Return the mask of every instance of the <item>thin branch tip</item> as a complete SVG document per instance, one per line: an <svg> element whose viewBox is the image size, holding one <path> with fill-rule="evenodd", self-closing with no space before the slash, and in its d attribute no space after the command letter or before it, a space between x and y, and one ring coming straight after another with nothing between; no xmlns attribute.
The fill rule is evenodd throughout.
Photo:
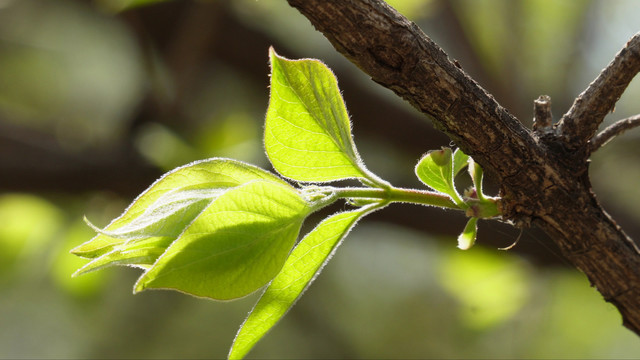
<svg viewBox="0 0 640 360"><path fill-rule="evenodd" d="M533 127L534 131L539 131L548 128L552 125L551 99L548 95L540 95L534 102L534 119Z"/></svg>
<svg viewBox="0 0 640 360"><path fill-rule="evenodd" d="M599 149L615 137L619 135L632 128L640 126L640 114L624 119L618 121L608 127L593 138L590 143L590 152L592 153Z"/></svg>
<svg viewBox="0 0 640 360"><path fill-rule="evenodd" d="M603 121L606 115L610 113L636 74L640 72L640 32L632 36L622 49L618 52L611 62L605 67L594 81L577 97L569 110L560 121L560 128L563 135L578 147L583 145L592 138Z"/></svg>

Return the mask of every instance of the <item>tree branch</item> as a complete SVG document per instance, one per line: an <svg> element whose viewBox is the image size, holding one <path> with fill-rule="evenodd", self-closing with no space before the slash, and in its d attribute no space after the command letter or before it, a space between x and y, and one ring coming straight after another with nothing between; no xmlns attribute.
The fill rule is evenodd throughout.
<svg viewBox="0 0 640 360"><path fill-rule="evenodd" d="M563 116L558 125L559 135L563 137L568 149L584 148L586 144L594 135L607 114L613 111L617 102L631 81L640 70L640 33L636 33L592 83L588 86L586 90L577 97L568 112Z"/></svg>
<svg viewBox="0 0 640 360"><path fill-rule="evenodd" d="M534 131L544 132L550 128L552 124L551 101L550 97L546 95L541 95L538 99L534 100L534 120L533 127Z"/></svg>
<svg viewBox="0 0 640 360"><path fill-rule="evenodd" d="M618 121L608 127L596 136L590 141L590 152L593 153L594 152L604 145L614 137L619 135L628 130L635 127L640 126L640 115L637 115L624 119Z"/></svg>
<svg viewBox="0 0 640 360"><path fill-rule="evenodd" d="M435 126L446 133L468 154L492 162L491 153L498 151L513 151L514 159L528 157L522 152L535 146L536 142L525 127L502 107L472 79L450 61L444 51L423 34L419 28L381 1L304 1L292 0L288 1L311 20L315 27L325 35L337 49L380 84L392 90L421 111L440 121L433 122ZM522 165L513 160L505 162L493 162L492 167L503 173L515 173ZM505 138L510 138L515 143L505 144ZM489 118L501 120L485 122L480 120Z"/></svg>
<svg viewBox="0 0 640 360"><path fill-rule="evenodd" d="M447 55L413 23L379 0L288 0L291 5L299 10L338 50L377 82L393 91L432 119L434 126L446 133L455 143L493 175L500 184L504 218L523 226L535 224L549 234L568 260L585 274L606 300L617 306L627 327L640 334L640 251L599 205L591 190L587 168L588 151L584 150L578 160L562 142L545 140L527 129L466 74L448 59ZM633 59L637 56L637 35L621 53L636 54L619 56L605 76L605 80L595 82L565 119L561 128L574 139L590 138L595 116L582 119L586 105L593 103L610 110L637 68ZM593 99L601 94L605 99Z"/></svg>

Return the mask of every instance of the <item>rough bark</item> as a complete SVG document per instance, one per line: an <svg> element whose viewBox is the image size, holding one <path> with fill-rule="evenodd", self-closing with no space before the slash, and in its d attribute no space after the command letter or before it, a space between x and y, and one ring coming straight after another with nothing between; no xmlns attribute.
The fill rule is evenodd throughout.
<svg viewBox="0 0 640 360"><path fill-rule="evenodd" d="M433 124L495 177L500 184L504 219L520 226L536 225L550 235L568 261L584 273L606 300L614 304L622 315L624 325L640 335L640 251L600 206L591 190L588 172L589 142L606 114L611 110L630 81L640 69L640 34L635 35L603 72L576 100L573 106L556 126L543 126L534 132L526 128L471 78L413 23L380 0L289 0L290 5L298 9L345 56L378 83L390 89L432 119Z"/></svg>

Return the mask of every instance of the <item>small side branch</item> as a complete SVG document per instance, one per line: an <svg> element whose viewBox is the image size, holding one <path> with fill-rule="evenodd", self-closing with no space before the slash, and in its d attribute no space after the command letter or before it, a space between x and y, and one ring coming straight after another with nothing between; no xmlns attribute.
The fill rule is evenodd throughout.
<svg viewBox="0 0 640 360"><path fill-rule="evenodd" d="M541 95L538 99L534 100L534 120L533 129L536 131L541 131L550 127L552 123L551 102L551 98L547 95Z"/></svg>
<svg viewBox="0 0 640 360"><path fill-rule="evenodd" d="M569 110L562 118L559 123L559 135L563 137L569 148L581 148L593 137L606 115L614 109L616 103L631 81L640 70L640 32L633 36L608 65L588 87L585 91L578 96Z"/></svg>
<svg viewBox="0 0 640 360"><path fill-rule="evenodd" d="M592 139L590 143L590 152L593 153L594 152L604 145L614 137L619 135L628 130L635 127L640 126L640 114L639 114L616 122L608 127Z"/></svg>

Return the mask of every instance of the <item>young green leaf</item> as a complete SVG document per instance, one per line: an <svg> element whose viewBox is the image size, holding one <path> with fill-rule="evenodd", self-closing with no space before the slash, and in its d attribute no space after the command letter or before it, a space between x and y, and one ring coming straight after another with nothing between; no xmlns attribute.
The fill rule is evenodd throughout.
<svg viewBox="0 0 640 360"><path fill-rule="evenodd" d="M468 164L470 157L463 152L463 151L458 148L454 151L453 156L453 177L455 178Z"/></svg>
<svg viewBox="0 0 640 360"><path fill-rule="evenodd" d="M463 231L458 238L458 248L463 250L467 250L473 246L475 242L477 234L477 224L478 218L472 216L468 221Z"/></svg>
<svg viewBox="0 0 640 360"><path fill-rule="evenodd" d="M230 188L207 188L212 184L201 184L197 187L205 186L201 189L185 187L176 191L171 191L164 194L152 204L139 216L128 223L114 230L96 230L102 234L114 238L128 240L147 238L151 236L161 236L176 237L181 233L185 225L192 220L211 202Z"/></svg>
<svg viewBox="0 0 640 360"><path fill-rule="evenodd" d="M130 242L115 246L112 251L92 260L77 271L72 276L76 276L93 271L99 270L106 267L116 265L125 265L139 267L145 269L150 268L160 256L164 253L175 237L151 237L146 239Z"/></svg>
<svg viewBox="0 0 640 360"><path fill-rule="evenodd" d="M252 165L229 159L215 158L196 162L177 168L158 179L129 206L122 215L114 220L94 238L72 250L73 254L87 258L97 258L134 239L164 236L174 238L214 199L226 190L253 180L263 179L282 184L287 184L283 180L268 172Z"/></svg>
<svg viewBox="0 0 640 360"><path fill-rule="evenodd" d="M229 359L239 359L244 357L251 349L288 311L320 272L347 234L351 230L358 220L371 211L378 208L377 204L356 210L336 214L321 222L318 226L302 239L292 252L281 271L270 284L240 329L235 339L229 355Z"/></svg>
<svg viewBox="0 0 640 360"><path fill-rule="evenodd" d="M270 52L271 68L271 96L266 118L264 143L267 154L274 168L282 175L297 181L308 182L324 182L347 178L367 178L372 181L372 175L364 167L357 152L351 136L351 124L334 75L329 68L320 61L311 59L291 60L280 57L271 47Z"/></svg>
<svg viewBox="0 0 640 360"><path fill-rule="evenodd" d="M468 168L471 179L472 178L477 197L481 200L485 200L486 199L483 193L482 185L483 177L483 171L481 167L471 158L469 158L469 168Z"/></svg>
<svg viewBox="0 0 640 360"><path fill-rule="evenodd" d="M312 209L295 188L269 181L256 180L229 190L210 204L185 230L147 272L142 275L134 287L136 292L153 288L174 289L197 296L221 300L230 300L248 295L266 284L280 271L298 235L302 222Z"/></svg>
<svg viewBox="0 0 640 360"><path fill-rule="evenodd" d="M450 148L442 148L444 149L430 151L419 161L415 169L415 173L424 184L439 192L449 195L458 206L464 206L463 202L456 190L454 186L453 158L452 153Z"/></svg>

